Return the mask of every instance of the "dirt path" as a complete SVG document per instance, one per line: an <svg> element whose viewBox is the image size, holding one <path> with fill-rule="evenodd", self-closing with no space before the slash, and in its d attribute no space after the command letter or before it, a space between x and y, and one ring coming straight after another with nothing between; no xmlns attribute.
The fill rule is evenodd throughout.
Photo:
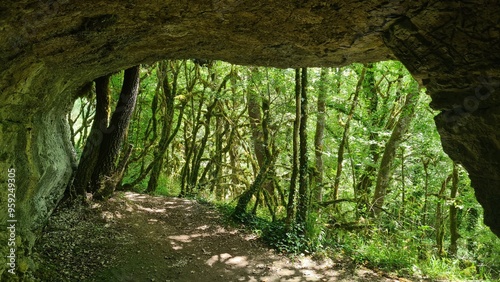
<svg viewBox="0 0 500 282"><path fill-rule="evenodd" d="M402 281L384 277L368 269L346 269L342 265L331 262L316 262L307 257L291 260L278 254L266 247L253 235L227 226L218 212L208 206L186 199L155 197L128 192L118 194L106 203L93 206L94 216L86 216L86 218L55 220L51 223L43 238L39 251L42 268L38 274L42 282L50 276L51 281L168 281L175 282L252 281ZM69 227L53 227L73 220L76 224ZM51 244L67 246L63 249L57 250ZM97 215L105 220L97 220ZM53 268L51 272L45 268ZM81 211L77 216L82 217Z"/></svg>

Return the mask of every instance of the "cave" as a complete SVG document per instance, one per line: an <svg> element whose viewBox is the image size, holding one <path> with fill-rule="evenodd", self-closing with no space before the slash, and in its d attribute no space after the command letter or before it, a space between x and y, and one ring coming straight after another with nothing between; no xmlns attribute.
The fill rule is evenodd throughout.
<svg viewBox="0 0 500 282"><path fill-rule="evenodd" d="M9 218L7 210L9 169L15 169L16 189L16 234L18 266L22 272L31 268L30 252L41 229L63 194L77 161L69 139L69 126L65 117L84 86L98 77L142 63L150 63L163 59L179 59L196 58L222 60L236 64L267 66L282 68L342 66L355 62L365 63L391 59L400 60L432 97L431 107L441 112L435 119L445 152L468 171L477 199L484 209L484 221L496 235L500 236L500 94L500 7L495 1L332 1L277 1L265 2L241 0L143 1L116 1L23 0L0 3L0 62L3 67L0 71L0 182L4 188L0 189L0 219L5 227ZM0 249L3 254L8 252L7 241L9 234L3 227ZM5 273L7 258L2 256L0 274Z"/></svg>

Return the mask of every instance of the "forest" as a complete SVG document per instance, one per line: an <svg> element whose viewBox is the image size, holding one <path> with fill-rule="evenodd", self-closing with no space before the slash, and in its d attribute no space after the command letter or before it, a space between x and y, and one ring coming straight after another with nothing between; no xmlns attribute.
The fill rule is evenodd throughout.
<svg viewBox="0 0 500 282"><path fill-rule="evenodd" d="M475 198L467 173L458 163L454 163L443 151L433 118L438 113L429 108L430 98L399 61L347 65L343 67L286 69L236 65L203 59L161 61L153 64L137 66L100 78L83 88L68 117L72 140L79 164L65 194L67 200L74 201L82 199L105 200L118 191L132 191L154 195L183 197L211 203L232 220L242 223L278 251L292 255L306 254L318 257L349 258L353 263L396 273L403 276L436 279L463 280L469 279L494 280L500 278L500 241L482 222L482 209Z"/></svg>

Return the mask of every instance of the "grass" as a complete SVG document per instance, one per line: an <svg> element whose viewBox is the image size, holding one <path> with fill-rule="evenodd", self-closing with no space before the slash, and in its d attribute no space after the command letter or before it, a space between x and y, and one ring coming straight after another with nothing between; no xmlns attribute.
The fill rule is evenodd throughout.
<svg viewBox="0 0 500 282"><path fill-rule="evenodd" d="M156 190L152 195L157 196L174 197L180 195L180 182L176 179L171 177L167 177L161 174L158 182L158 186ZM139 193L145 193L148 183L148 177L132 188L133 191ZM123 182L126 183L130 179L125 178Z"/></svg>
<svg viewBox="0 0 500 282"><path fill-rule="evenodd" d="M425 278L433 280L462 281L470 280L483 281L497 281L494 268L480 267L472 262L464 263L465 259L455 258L440 258L432 255L433 242L427 241L422 243L412 232L393 230L389 232L372 228L353 232L336 229L325 229L322 218L315 214L310 214L306 224L306 235L300 232L301 226L293 226L291 230L283 221L272 222L266 210L258 210L258 216L252 215L246 215L243 219L244 226L249 230L259 235L267 244L281 252L293 254L307 253L314 256L329 256L336 260L350 260L356 264L410 278ZM234 204L220 203L215 203L215 207L229 220L234 210Z"/></svg>
<svg viewBox="0 0 500 282"><path fill-rule="evenodd" d="M167 177L163 176L160 176L158 186L156 190L153 194L153 195L160 196L168 196L166 197L178 196L180 193L180 184L178 180L173 178Z"/></svg>

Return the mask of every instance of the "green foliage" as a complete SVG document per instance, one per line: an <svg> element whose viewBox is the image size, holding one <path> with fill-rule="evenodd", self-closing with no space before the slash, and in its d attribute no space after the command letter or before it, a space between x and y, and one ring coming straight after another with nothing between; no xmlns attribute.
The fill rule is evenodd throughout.
<svg viewBox="0 0 500 282"><path fill-rule="evenodd" d="M321 224L317 224L317 218L309 215L305 226L297 224L288 225L282 220L272 222L269 217L267 219L247 213L238 217L238 221L244 224L246 228L259 235L270 246L283 253L296 254L306 253L310 254L318 251L323 248L324 238L325 234ZM233 209L228 209L221 209L226 214L232 215Z"/></svg>
<svg viewBox="0 0 500 282"><path fill-rule="evenodd" d="M334 230L328 245L335 246L333 252L339 254L350 257L355 263L360 264L390 272L395 272L399 275L415 277L427 277L431 279L460 280L472 280L477 279L488 280L498 276L498 268L495 270L495 264L488 263L478 264L473 260L467 260L463 258L441 258L434 255L424 258L422 253L430 245L424 243L414 236L414 232L398 231L390 233L382 230L372 229L367 232L359 232L355 233L342 230Z"/></svg>
<svg viewBox="0 0 500 282"><path fill-rule="evenodd" d="M412 269L416 262L416 257L412 254L416 253L416 246L409 244L409 239L403 237L398 234L391 234L375 229L370 232L369 236L364 236L360 234L354 234L344 237L346 240L342 242L341 249L355 261L362 264L383 269L387 271L392 271L396 270L402 274L407 274L411 273Z"/></svg>
<svg viewBox="0 0 500 282"><path fill-rule="evenodd" d="M275 248L279 251L294 254L307 253L313 251L309 248L311 247L311 242L304 233L304 227L299 225L287 226L284 222L280 221L280 222L269 223L264 226L263 227L262 237L269 245Z"/></svg>
<svg viewBox="0 0 500 282"><path fill-rule="evenodd" d="M123 183L130 183L137 179L154 159L154 153L160 142L162 120L166 114L163 81L167 80L171 88L176 73L177 79L173 121L180 121L181 126L167 150L155 194L169 196L181 194L209 202L216 202L219 210L228 215L233 213L236 200L250 187L259 171L254 145L256 138L251 130L248 109L249 92L268 104L269 110L260 114L267 117L268 145L277 157L269 178L274 181L275 190L258 199L252 198L246 213L237 219L279 251L296 254L322 251L332 256L343 254L357 263L407 275L426 276L436 279L493 279L499 277L500 242L482 223L481 212L466 172L460 167L458 197L450 200L450 183L445 181L452 171L452 162L443 151L433 119L437 113L429 108L430 96L421 95L408 134L404 135L393 163L393 171L381 215L375 218L370 216L372 198L383 151L401 112L405 96L417 84L399 61L389 61L364 65L357 64L331 69L325 77L320 78L321 68L308 69L309 118L308 129L311 180L317 171L312 162L317 98L321 84L327 93L325 133L322 151L323 165L323 201L331 201L337 169L337 157L351 103L363 68L366 73L352 118L343 158L343 167L338 194L345 201L322 207L312 198L305 225L286 224L285 219L290 176L292 124L295 119L294 70L237 66L217 61L203 68L189 60L164 62L143 67L140 93L135 114L129 130L128 141L135 146ZM446 251L450 243L450 205L458 207L458 252L455 258L447 257ZM76 103L72 115L75 130L83 124L75 116L86 109L92 110L91 100L84 98ZM442 230L445 254L439 257L436 247L437 230ZM150 178L146 177L131 188L139 193L146 190ZM118 93L122 75L112 77L113 92ZM186 108L182 117L178 112L183 104ZM156 115L151 111L156 100ZM256 205L255 215L249 210ZM205 147L200 146L205 137Z"/></svg>
<svg viewBox="0 0 500 282"><path fill-rule="evenodd" d="M164 175L161 175L159 181L158 189L153 193L154 195L163 196L178 196L180 192L180 184L178 180L172 177L168 177Z"/></svg>

